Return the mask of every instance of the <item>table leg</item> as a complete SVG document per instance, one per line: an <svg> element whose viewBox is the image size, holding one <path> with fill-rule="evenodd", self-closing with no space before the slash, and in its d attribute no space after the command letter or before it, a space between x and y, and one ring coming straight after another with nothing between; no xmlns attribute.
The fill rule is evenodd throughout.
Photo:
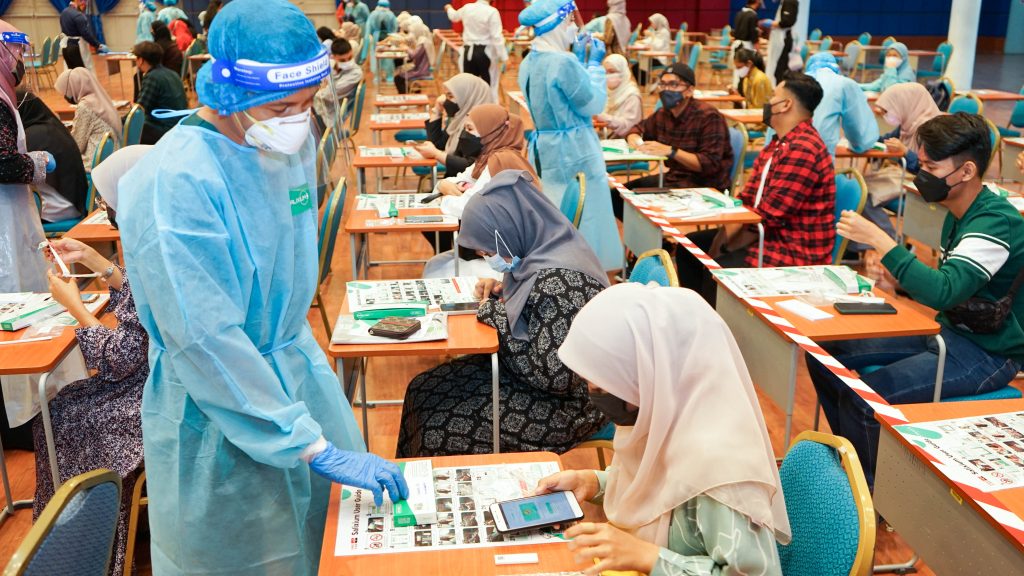
<svg viewBox="0 0 1024 576"><path fill-rule="evenodd" d="M366 391L366 382L367 358L360 358L356 360L359 367L359 371L358 375L359 379L361 402L361 414L362 418L364 441L368 452L370 449L368 430L368 409Z"/></svg>
<svg viewBox="0 0 1024 576"><path fill-rule="evenodd" d="M49 464L55 490L61 486L53 433L51 419L48 407L48 402L45 385L51 373L47 372L41 375L38 384L38 395L40 403L41 412L48 455Z"/></svg>
<svg viewBox="0 0 1024 576"><path fill-rule="evenodd" d="M453 233L453 246L454 268L454 274L457 278L459 275L459 266L460 260L458 246L458 230Z"/></svg>
<svg viewBox="0 0 1024 576"><path fill-rule="evenodd" d="M5 498L5 503L4 507L0 512L0 525L18 509L30 508L33 504L33 500L27 500L15 501L12 495L9 478L3 451L2 440L0 440L0 476L2 480Z"/></svg>
<svg viewBox="0 0 1024 576"><path fill-rule="evenodd" d="M358 256L359 252L358 247L358 239L359 235L354 233L350 235L350 249L352 264L351 271L354 281L359 279L359 260Z"/></svg>
<svg viewBox="0 0 1024 576"><path fill-rule="evenodd" d="M365 168L360 168L356 170L357 182L357 194L366 194L366 181Z"/></svg>
<svg viewBox="0 0 1024 576"><path fill-rule="evenodd" d="M664 166L664 160L659 160L659 187L664 187L664 175L665 171Z"/></svg>
<svg viewBox="0 0 1024 576"><path fill-rule="evenodd" d="M758 241L758 269L763 267L764 240L765 233L763 223L759 222L757 225L759 238Z"/></svg>
<svg viewBox="0 0 1024 576"><path fill-rule="evenodd" d="M933 402L940 402L943 384L944 371L944 367L946 359L947 350L944 340L940 333L933 336L938 347L937 368L933 397Z"/></svg>
<svg viewBox="0 0 1024 576"><path fill-rule="evenodd" d="M493 440L493 451L495 454L500 453L500 431L499 390L500 380L498 356L497 352L491 353L492 381L492 418Z"/></svg>

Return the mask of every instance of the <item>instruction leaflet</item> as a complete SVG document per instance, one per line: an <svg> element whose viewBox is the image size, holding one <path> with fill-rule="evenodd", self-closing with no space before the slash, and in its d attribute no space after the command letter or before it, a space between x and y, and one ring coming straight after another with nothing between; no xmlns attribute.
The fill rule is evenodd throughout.
<svg viewBox="0 0 1024 576"><path fill-rule="evenodd" d="M396 307L404 304L425 303L430 307L438 307L443 303L463 303L477 301L474 291L478 281L477 277L467 277L373 281L349 281L346 286L349 310L352 313L384 307Z"/></svg>

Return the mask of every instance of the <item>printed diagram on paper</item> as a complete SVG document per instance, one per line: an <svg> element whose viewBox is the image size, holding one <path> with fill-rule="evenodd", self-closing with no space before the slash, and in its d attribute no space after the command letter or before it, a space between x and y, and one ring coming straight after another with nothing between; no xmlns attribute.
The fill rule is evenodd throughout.
<svg viewBox="0 0 1024 576"><path fill-rule="evenodd" d="M846 266L803 266L754 269L729 269L711 270L712 274L727 285L736 294L741 297L764 297L814 295L826 297L860 293L871 289L871 283Z"/></svg>
<svg viewBox="0 0 1024 576"><path fill-rule="evenodd" d="M400 123L406 121L420 120L425 121L429 119L429 113L425 112L419 113L391 113L371 114L371 121L375 123L384 124Z"/></svg>
<svg viewBox="0 0 1024 576"><path fill-rule="evenodd" d="M1024 487L1024 411L1017 412L904 425L895 427L906 439L921 448L940 464L946 474L955 481L975 487L985 492Z"/></svg>
<svg viewBox="0 0 1024 576"><path fill-rule="evenodd" d="M677 219L695 218L719 214L734 213L740 213L746 210L739 201L710 188L694 188L690 189L674 189L667 193L645 194L629 194L630 202L639 208L644 208L660 212L662 217Z"/></svg>
<svg viewBox="0 0 1024 576"><path fill-rule="evenodd" d="M426 204L419 202L429 194L423 194L396 193L394 194L363 194L357 195L357 203L356 210L372 210L376 211L380 205L388 206L393 203L396 209L402 210L407 209L435 208L440 206L441 200L442 199L438 198Z"/></svg>
<svg viewBox="0 0 1024 576"><path fill-rule="evenodd" d="M477 301L474 292L478 277L456 277L451 278L377 281L350 281L346 286L349 308L352 313L388 305L398 305L425 302L431 307L438 307L443 303L460 303Z"/></svg>
<svg viewBox="0 0 1024 576"><path fill-rule="evenodd" d="M87 217L82 223L85 224L109 225L110 223L106 210L100 210Z"/></svg>
<svg viewBox="0 0 1024 576"><path fill-rule="evenodd" d="M359 146L359 156L370 158L384 158L401 159L407 157L414 159L422 159L422 157L413 147L373 147Z"/></svg>
<svg viewBox="0 0 1024 576"><path fill-rule="evenodd" d="M532 463L433 469L438 517L437 524L396 528L392 522L392 504L386 497L381 507L374 506L372 494L365 490L343 488L339 509L338 535L335 546L335 556L485 547L564 542L552 530L541 530L505 535L496 530L489 509L490 503L529 496L540 479L560 470L556 462Z"/></svg>

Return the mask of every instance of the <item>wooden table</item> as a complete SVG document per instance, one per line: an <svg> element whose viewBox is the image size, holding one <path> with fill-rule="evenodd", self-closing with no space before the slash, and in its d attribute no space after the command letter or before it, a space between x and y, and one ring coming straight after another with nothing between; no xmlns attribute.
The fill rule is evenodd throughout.
<svg viewBox="0 0 1024 576"><path fill-rule="evenodd" d="M703 102L722 103L745 104L745 98L739 94L732 94L724 90L694 90L694 98Z"/></svg>
<svg viewBox="0 0 1024 576"><path fill-rule="evenodd" d="M393 131L419 129L423 129L427 120L427 114L424 114L422 118L405 119L395 122L382 122L375 120L372 115L368 125L372 135L372 143L375 145L381 145L380 133L384 131Z"/></svg>
<svg viewBox="0 0 1024 576"><path fill-rule="evenodd" d="M403 400L384 400L370 401L366 395L366 361L371 357L430 356L449 356L475 354L487 354L491 355L492 381L492 415L494 454L499 453L499 365L498 358L499 344L497 330L478 321L475 315L448 315L448 338L442 341L384 344L330 344L327 350L328 356L337 359L336 368L339 381L348 398L352 398L357 379L360 387L361 408L364 438L369 450L369 442L367 408L371 406L403 404ZM349 314L347 293L341 308L341 314Z"/></svg>
<svg viewBox="0 0 1024 576"><path fill-rule="evenodd" d="M755 125L763 123L763 110L757 109L720 109L719 111L727 120L748 125Z"/></svg>
<svg viewBox="0 0 1024 576"><path fill-rule="evenodd" d="M376 265L391 264L413 264L426 262L409 260L395 261L371 261L369 250L369 235L375 233L406 232L453 232L457 237L459 222L449 223L445 222L437 223L408 224L402 220L407 216L439 216L443 215L439 208L430 207L419 209L400 209L398 217L390 224L382 225L372 222L382 220L375 210L351 210L344 223L345 231L349 233L353 275L354 280L367 276L369 268ZM458 274L458 259L455 259L455 273Z"/></svg>
<svg viewBox="0 0 1024 576"><path fill-rule="evenodd" d="M786 413L784 450L788 447L791 435L800 348L781 328L765 316L765 310L751 304L748 299L736 294L716 278L718 284L716 309L729 326L743 355L752 379ZM843 340L905 336L931 336L937 340L939 347L937 382L941 381L945 358L945 344L941 337L939 324L907 304L876 288L875 294L883 297L898 310L896 315L839 315L830 305L818 307L835 315L831 318L811 321L773 305L782 300L794 299L793 295L755 299L769 305L771 314L780 316L792 324L805 336L818 343Z"/></svg>
<svg viewBox="0 0 1024 576"><path fill-rule="evenodd" d="M897 224L898 238L909 237L924 245L937 251L941 249L941 234L944 223L949 211L946 207L939 203L927 202L921 197L913 182L903 183L901 198L902 210L897 212ZM1005 182L1002 186L1010 191L1012 195L1019 196L1023 185L1019 184L1015 186Z"/></svg>
<svg viewBox="0 0 1024 576"><path fill-rule="evenodd" d="M940 52L929 50L908 50L908 62L913 70L919 70L919 59L922 57L935 57L941 54Z"/></svg>
<svg viewBox="0 0 1024 576"><path fill-rule="evenodd" d="M954 481L922 450L897 431L889 421L875 414L881 424L873 498L876 509L937 574L1021 574L1024 566L1024 487L986 493ZM1024 399L918 404L897 406L912 424L931 421L1024 411Z"/></svg>
<svg viewBox="0 0 1024 576"><path fill-rule="evenodd" d="M0 344L0 376L31 375L40 374L37 390L47 448L49 466L55 490L61 485L54 438L48 404L48 393L46 385L51 374L78 345L75 328L68 326L52 339L14 344ZM5 507L0 512L0 524L17 509L32 507L32 500L14 501L11 494L9 478L3 453L3 446L0 442L0 476L3 484L5 499ZM15 341L21 339L28 327L17 331L0 331L0 343ZM94 315L99 316L109 302L109 298L101 298L93 308Z"/></svg>
<svg viewBox="0 0 1024 576"><path fill-rule="evenodd" d="M61 121L73 121L76 111L77 105L69 103L61 97L59 100L53 100L52 104L48 102L48 106L52 106L51 110ZM130 108L132 103L126 100L113 100L112 102L117 110L121 113L127 112Z"/></svg>
<svg viewBox="0 0 1024 576"><path fill-rule="evenodd" d="M1024 100L1024 94L990 89L974 89L970 90L959 90L954 93L958 96L972 94L980 100L984 102L991 101L1015 101Z"/></svg>
<svg viewBox="0 0 1024 576"><path fill-rule="evenodd" d="M1002 139L1003 146L1001 152L1001 175L1004 180L1009 180L1024 181L1024 173L1017 166L1016 159L1019 154L1024 151L1024 138L1020 137L1010 137Z"/></svg>
<svg viewBox="0 0 1024 576"><path fill-rule="evenodd" d="M450 550L438 549L352 556L335 556L333 552L338 535L338 518L342 487L335 483L332 488L319 569L320 576L349 576L377 574L421 576L474 575L497 575L551 573L580 570L567 546L559 543L485 547ZM431 458L434 468L540 462L561 462L558 456L549 452L511 453L497 455L474 455ZM493 558L496 554L536 553L539 559L539 564L527 564L496 566Z"/></svg>
<svg viewBox="0 0 1024 576"><path fill-rule="evenodd" d="M437 183L437 161L424 158L418 155L414 157L408 156L399 157L381 156L362 156L363 148L370 149L379 147L358 147L351 166L356 169L357 181L357 190L359 194L367 194L365 169L378 169L377 173L376 192L383 193L380 173L383 169L393 168L429 167L431 171L431 181L432 189ZM399 190L389 190L386 192L394 192Z"/></svg>

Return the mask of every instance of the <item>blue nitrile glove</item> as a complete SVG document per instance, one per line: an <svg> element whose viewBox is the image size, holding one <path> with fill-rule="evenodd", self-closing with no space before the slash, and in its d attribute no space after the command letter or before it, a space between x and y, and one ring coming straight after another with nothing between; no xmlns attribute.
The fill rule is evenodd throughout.
<svg viewBox="0 0 1024 576"><path fill-rule="evenodd" d="M105 54L110 52L109 48L104 44L101 44L97 49L97 54Z"/></svg>
<svg viewBox="0 0 1024 576"><path fill-rule="evenodd" d="M590 35L586 33L582 33L572 42L572 51L582 65L586 65L586 49L590 41Z"/></svg>
<svg viewBox="0 0 1024 576"><path fill-rule="evenodd" d="M46 151L47 159L47 163L45 169L48 174L54 171L57 165L55 157L50 153Z"/></svg>
<svg viewBox="0 0 1024 576"><path fill-rule="evenodd" d="M397 465L373 454L340 450L328 441L326 448L310 461L311 470L335 482L369 490L373 493L375 505L380 506L383 502L383 494L385 487L393 503L407 498L409 489L402 473Z"/></svg>
<svg viewBox="0 0 1024 576"><path fill-rule="evenodd" d="M603 41L595 37L591 37L590 42L590 49L588 62L590 66L601 66L606 54L606 46Z"/></svg>

